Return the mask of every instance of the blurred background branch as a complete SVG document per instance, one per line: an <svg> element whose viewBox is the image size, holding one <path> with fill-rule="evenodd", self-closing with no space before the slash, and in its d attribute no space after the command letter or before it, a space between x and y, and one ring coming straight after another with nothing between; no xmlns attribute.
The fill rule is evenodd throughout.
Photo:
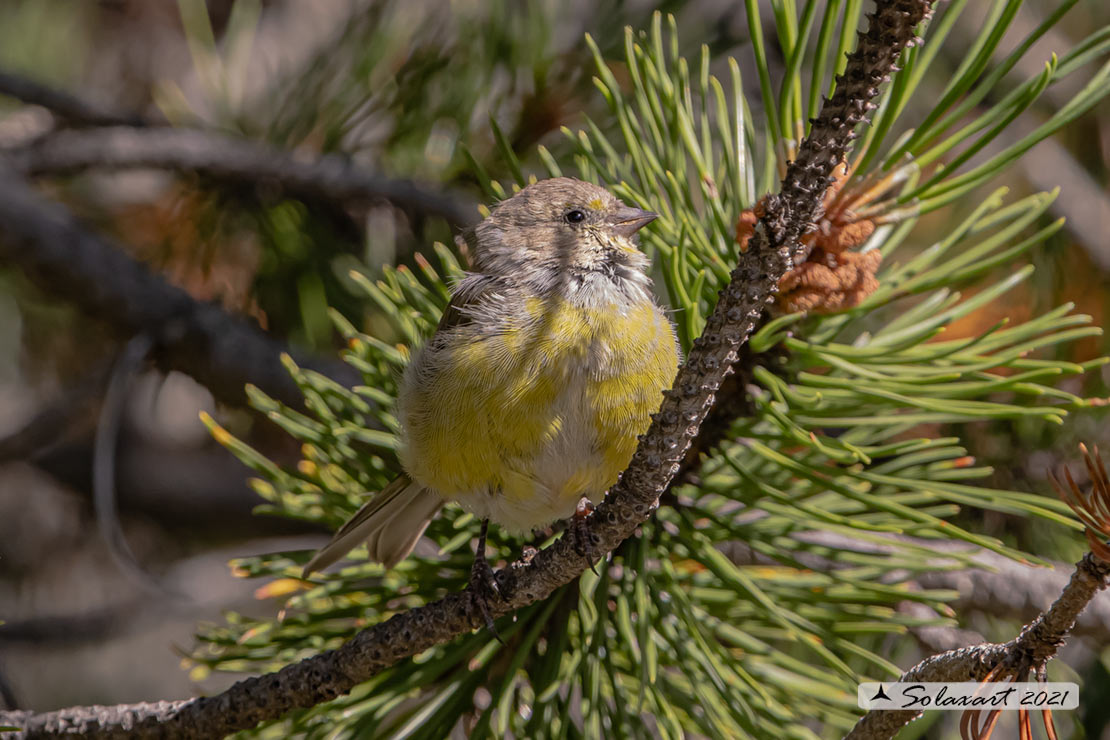
<svg viewBox="0 0 1110 740"><path fill-rule="evenodd" d="M219 307L194 300L188 293L169 284L114 245L81 227L63 207L46 202L13 174L0 170L0 221L5 226L0 244L0 259L17 266L44 291L76 304L82 311L127 334L145 332L154 338L152 354L157 364L165 370L179 370L199 380L221 400L241 404L245 399L244 386L252 383L291 405L300 405L301 394L280 363L283 346L239 318L231 317ZM321 362L318 367L336 378L354 379L350 372L338 363Z"/></svg>
<svg viewBox="0 0 1110 740"><path fill-rule="evenodd" d="M43 135L26 147L0 152L16 170L33 177L65 175L95 169L161 168L195 174L253 189L273 199L283 194L293 197L328 199L339 203L386 201L406 211L443 219L457 228L477 220L477 205L467 197L410 180L389 178L367 173L341 155L329 155L311 161L249 141L198 130L159 128L116 128L68 130Z"/></svg>
<svg viewBox="0 0 1110 740"><path fill-rule="evenodd" d="M66 124L80 126L145 126L150 124L143 116L135 113L120 113L52 86L45 84L28 77L0 69L0 95L13 98L23 103L44 108L62 119Z"/></svg>

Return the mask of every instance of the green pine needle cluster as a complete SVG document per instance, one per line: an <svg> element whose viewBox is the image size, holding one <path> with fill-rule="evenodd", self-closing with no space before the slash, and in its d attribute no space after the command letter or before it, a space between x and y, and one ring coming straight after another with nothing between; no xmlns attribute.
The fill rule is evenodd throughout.
<svg viewBox="0 0 1110 740"><path fill-rule="evenodd" d="M991 471L970 461L958 438L934 432L981 420L1056 422L1090 402L1057 388L1059 379L1101 366L1054 359L1051 348L1101 332L1066 305L1019 324L1003 322L971 338L945 339L945 327L998 299L1033 274L1030 266L1010 270L1061 226L1045 217L1055 193L1007 201L1004 188L982 197L933 244L918 241L918 216L967 196L1032 146L1107 95L1108 64L1049 121L986 159L971 161L1047 88L1110 50L1110 29L1101 29L1026 83L1005 82L1016 61L1076 0L1064 4L1001 62L988 66L1020 2L999 0L933 113L909 131L899 119L967 2L953 0L940 11L923 44L910 50L857 147L845 188L872 194L865 206L878 227L861 249L882 251L879 289L851 310L823 316L784 315L767 322L751 342L753 415L735 421L727 442L704 461L697 480L674 488L674 499L594 572L498 625L505 647L483 630L396 665L343 697L248 734L263 736L442 738L459 724L476 737L815 737L854 722L856 681L895 677L899 657L913 654L909 632L923 623L896 607L907 600L942 609L954 594L915 587L918 573L967 566L976 547L1035 562L1035 556L951 522L962 507L1003 512L1078 529L1064 505L1050 496L976 486ZM787 74L776 88L766 66L758 2L746 2L761 99L747 101L739 63L682 59L673 22L657 15L649 32L626 32L623 85L597 49L597 84L614 122L566 132L574 152L562 166L546 148L538 153L548 175L571 174L606 184L625 200L662 214L643 237L686 347L697 336L737 256L736 223L771 188L853 43L862 2L772 3ZM437 244L434 265L422 258L417 270L386 268L379 279L351 276L402 341L387 344L332 313L364 384L349 390L309 371L288 367L305 393L307 413L298 413L252 390L251 402L302 444L302 461L283 469L209 421L216 436L256 471L265 512L337 526L396 473L395 383L412 349L431 333L463 267L452 250ZM431 527L417 553L387 573L357 549L344 568L301 583L298 572L311 553L289 552L238 560L232 565L241 576L267 580L259 594L283 600L278 620L229 615L225 624L203 626L191 659L200 669L268 671L340 643L358 629L466 584L478 522L452 506ZM529 180L504 136L495 132L516 182L508 188L490 181L490 196L501 197ZM495 560L513 560L524 543L494 531Z"/></svg>

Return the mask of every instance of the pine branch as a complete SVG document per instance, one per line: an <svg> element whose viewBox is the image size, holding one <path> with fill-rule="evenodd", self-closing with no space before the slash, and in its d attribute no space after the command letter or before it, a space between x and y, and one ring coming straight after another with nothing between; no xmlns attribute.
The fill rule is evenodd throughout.
<svg viewBox="0 0 1110 740"><path fill-rule="evenodd" d="M66 175L92 168L115 170L134 168L156 168L195 173L221 181L256 188L275 189L295 196L343 202L387 201L407 210L442 217L454 226L467 226L477 218L477 211L467 197L425 184L368 173L343 156L329 154L310 162L258 142L195 129L173 128L137 128L117 126L108 128L60 131L41 137L28 146L0 151L14 169L28 176Z"/></svg>
<svg viewBox="0 0 1110 740"><path fill-rule="evenodd" d="M151 124L139 114L119 113L108 108L23 76L0 70L0 95L11 97L27 104L43 107L69 123L84 126L114 126L118 125L142 127Z"/></svg>
<svg viewBox="0 0 1110 740"><path fill-rule="evenodd" d="M1054 475L1050 475L1054 488L1081 521L1090 550L1076 565L1075 571L1059 597L1048 609L1026 626L1016 638L1004 644L986 643L945 652L922 661L900 677L903 682L993 681L1024 680L1031 672L1043 678L1046 664L1056 653L1076 626L1079 616L1099 592L1110 584L1110 547L1105 540L1105 534L1110 531L1110 476L1097 452L1079 444L1092 485L1089 493L1084 493L1066 468L1062 471L1065 483ZM891 738L903 726L921 714L915 711L869 711L846 736L846 740L875 740ZM1046 727L1052 737L1050 713L1046 713Z"/></svg>
<svg viewBox="0 0 1110 740"><path fill-rule="evenodd" d="M1062 646L1084 608L1103 589L1110 585L1110 564L1088 552L1076 565L1075 572L1059 597L1044 613L1026 626L1016 638L1003 644L987 643L961 648L930 657L919 663L901 676L898 682L943 682L984 680L991 671L1002 663L1002 676L1015 675L1044 665ZM874 710L867 713L846 736L844 740L889 740L905 725L921 714L915 711Z"/></svg>
<svg viewBox="0 0 1110 740"><path fill-rule="evenodd" d="M201 302L155 275L113 243L84 229L63 206L46 201L20 179L0 166L0 260L22 269L40 288L80 307L85 313L105 321L127 337L144 332L155 338L154 358L162 369L183 371L210 389L219 400L235 404L245 403L244 385L252 383L273 397L295 406L303 406L303 396L279 360L286 347L241 318L230 315L214 304ZM348 367L332 362L306 364L341 382L353 379Z"/></svg>
<svg viewBox="0 0 1110 740"><path fill-rule="evenodd" d="M709 454L726 440L734 422L738 419L749 417L755 412L755 407L748 394L748 386L753 382L755 366L775 368L777 362L785 354L779 346L757 356L751 352L749 346L745 344L740 351L732 373L725 378L717 392L715 403L702 424L698 434L687 452L680 469L672 480L671 487L695 481L702 457ZM759 323L765 323L766 313Z"/></svg>
<svg viewBox="0 0 1110 740"><path fill-rule="evenodd" d="M914 27L931 11L932 0L879 0L831 100L826 102L783 181L781 192L768 198L766 212L707 323L626 470L585 525L596 552L610 552L652 514L714 403L714 396L776 290L780 277L807 252L798 239L812 226L834 169L850 146L855 126L864 120L881 83L886 80L902 50L915 41ZM484 620L469 589L406 612L361 632L339 648L285 667L278 672L241 681L220 695L178 702L69 709L28 718L0 716L0 721L19 721L30 738L67 730L84 732L90 737L215 737L281 716L294 707L307 707L334 698L401 660L484 625ZM490 604L494 618L550 596L555 589L581 575L587 564L569 537L563 537L545 549L496 573L502 597Z"/></svg>

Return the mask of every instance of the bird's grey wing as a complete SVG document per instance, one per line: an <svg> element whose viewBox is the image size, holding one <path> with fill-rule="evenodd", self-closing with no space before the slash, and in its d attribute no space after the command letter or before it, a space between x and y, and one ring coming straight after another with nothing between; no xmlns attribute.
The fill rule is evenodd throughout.
<svg viewBox="0 0 1110 740"><path fill-rule="evenodd" d="M348 521L336 532L332 540L317 553L304 568L305 577L334 563L365 540L370 547L370 558L391 567L407 555L426 526L442 505L442 501L437 495L414 482L406 474L402 474L374 496ZM507 287L501 279L479 274L469 274L457 285L428 345L416 357L409 371L434 354L438 342L444 341L449 331L469 325L475 318L473 311L493 294L504 291Z"/></svg>
<svg viewBox="0 0 1110 740"><path fill-rule="evenodd" d="M436 335L457 327L466 325L474 320L473 309L491 294L501 291L507 287L500 278L475 273L471 273L458 283L453 292L450 300L436 328Z"/></svg>

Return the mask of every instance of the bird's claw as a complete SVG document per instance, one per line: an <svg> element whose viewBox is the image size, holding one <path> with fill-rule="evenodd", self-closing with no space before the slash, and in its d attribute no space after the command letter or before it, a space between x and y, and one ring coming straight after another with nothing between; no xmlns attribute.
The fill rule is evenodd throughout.
<svg viewBox="0 0 1110 740"><path fill-rule="evenodd" d="M588 518L593 514L595 508L589 498L583 496L576 506L575 512L569 523L569 530L572 538L575 551L586 559L588 565L596 576L598 572L594 564L599 558L596 545L587 527Z"/></svg>
<svg viewBox="0 0 1110 740"><path fill-rule="evenodd" d="M502 593L494 572L485 556L485 549L488 526L488 519L483 523L469 580L469 588L473 602L481 614L490 633L503 645L505 644L495 627L490 606L491 599L502 599Z"/></svg>

